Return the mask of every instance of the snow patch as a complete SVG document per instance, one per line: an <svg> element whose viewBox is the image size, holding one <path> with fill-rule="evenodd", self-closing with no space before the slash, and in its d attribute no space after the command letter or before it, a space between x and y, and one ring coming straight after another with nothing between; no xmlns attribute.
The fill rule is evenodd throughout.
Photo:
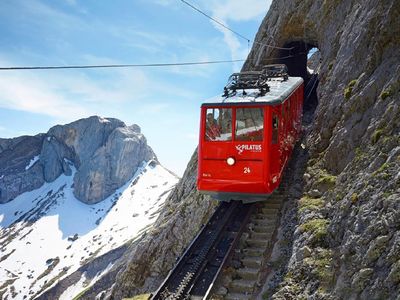
<svg viewBox="0 0 400 300"><path fill-rule="evenodd" d="M86 288L85 286L86 276L83 274L78 282L77 282L73 285L69 287L60 295L59 300L69 300L74 299L74 297L78 295L82 290Z"/></svg>
<svg viewBox="0 0 400 300"><path fill-rule="evenodd" d="M1 262L0 277L5 281L18 276L14 283L8 286L4 295L11 297L11 287L19 292L15 299L22 299L26 296L34 298L43 292L43 286L55 279L60 280L73 273L86 261L102 255L137 237L151 227L158 216L164 202L178 180L161 166L150 161L143 164L134 177L112 195L100 203L89 205L82 203L74 197L72 185L76 169L72 166L72 176L61 175L53 182L45 184L36 190L22 194L10 202L0 205L0 242L7 257ZM69 289L65 297L81 290L92 284L103 274L99 274L94 280L85 283L85 287L79 282ZM74 241L67 238L75 235L79 237ZM9 236L15 237L10 241Z"/></svg>
<svg viewBox="0 0 400 300"><path fill-rule="evenodd" d="M40 156L38 155L36 156L30 160L29 164L25 167L25 170L28 170L39 160Z"/></svg>

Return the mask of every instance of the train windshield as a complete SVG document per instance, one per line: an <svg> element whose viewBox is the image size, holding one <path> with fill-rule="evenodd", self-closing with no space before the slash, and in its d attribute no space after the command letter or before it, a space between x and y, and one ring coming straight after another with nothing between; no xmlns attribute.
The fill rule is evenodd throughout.
<svg viewBox="0 0 400 300"><path fill-rule="evenodd" d="M264 112L262 108L238 108L236 111L236 128L235 139L241 141L262 141L263 139Z"/></svg>
<svg viewBox="0 0 400 300"><path fill-rule="evenodd" d="M228 141L232 140L232 108L208 108L206 112L206 120L205 141Z"/></svg>

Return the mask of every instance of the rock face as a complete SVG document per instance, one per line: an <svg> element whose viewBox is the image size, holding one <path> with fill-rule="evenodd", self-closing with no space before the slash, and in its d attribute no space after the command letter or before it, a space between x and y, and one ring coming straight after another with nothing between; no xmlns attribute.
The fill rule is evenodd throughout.
<svg viewBox="0 0 400 300"><path fill-rule="evenodd" d="M278 62L287 63L291 74L307 77L305 72L307 51L315 46L320 50L321 62L318 91L319 104L315 114L314 123L307 133L306 144L310 157L304 178L304 195L297 204L290 207L297 207L297 221L289 225L294 226L291 256L280 282L275 288L269 289L267 295L273 299L296 299L301 298L328 299L395 299L400 292L399 268L400 254L399 248L400 170L400 58L398 51L400 44L400 2L395 0L381 1L307 1L286 0L274 1L258 32L255 44L245 65L245 69L259 69L272 58ZM289 50L268 48L264 44L293 48ZM303 255L304 249L308 249L308 256Z"/></svg>
<svg viewBox="0 0 400 300"><path fill-rule="evenodd" d="M282 267L263 297L273 299L395 299L400 293L400 200L400 103L399 99L400 79L400 59L398 50L400 46L400 2L396 0L373 1L274 0L268 13L261 25L244 70L261 69L263 65L273 63L287 63L291 75L303 76L307 80L307 51L317 46L321 56L318 92L319 103L311 127L307 129L305 138L306 150L305 174L300 174L297 181L302 183L303 197L292 194L283 215L284 235L291 240L285 242L287 248L282 258ZM194 156L178 188L169 200L175 212L170 215L166 212L159 219L159 232L148 237L142 245L134 249L126 268L120 272L109 298L116 299L154 290L176 258L195 232L200 219L208 215L211 208L195 191L196 156ZM276 49L265 45L272 45L291 49Z"/></svg>
<svg viewBox="0 0 400 300"><path fill-rule="evenodd" d="M34 159L40 155L41 147L45 135L38 135L36 136L24 136L12 139L0 139L0 203L4 203L13 199L24 191L29 191L40 187L44 182L42 165L38 163L34 163L30 168L27 168Z"/></svg>
<svg viewBox="0 0 400 300"><path fill-rule="evenodd" d="M47 134L33 137L22 137L14 139L0 139L0 203L8 202L20 194L37 188L45 182L52 182L62 174L70 175L72 171L69 162L73 163L77 170L74 179L74 193L77 198L86 203L95 203L103 200L133 176L141 162L155 159L155 155L147 143L145 137L141 134L139 126L135 125L127 127L123 122L116 119L95 117L85 118L66 125L58 125L50 129ZM30 167L29 163L36 157L35 163Z"/></svg>

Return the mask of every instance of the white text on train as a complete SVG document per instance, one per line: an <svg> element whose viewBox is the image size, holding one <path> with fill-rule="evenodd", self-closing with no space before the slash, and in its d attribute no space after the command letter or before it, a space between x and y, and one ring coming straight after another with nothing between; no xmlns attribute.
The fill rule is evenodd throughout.
<svg viewBox="0 0 400 300"><path fill-rule="evenodd" d="M255 152L261 152L262 150L262 146L260 145L253 145L243 144L241 145L236 145L236 148L238 152L238 154L242 154L244 151Z"/></svg>

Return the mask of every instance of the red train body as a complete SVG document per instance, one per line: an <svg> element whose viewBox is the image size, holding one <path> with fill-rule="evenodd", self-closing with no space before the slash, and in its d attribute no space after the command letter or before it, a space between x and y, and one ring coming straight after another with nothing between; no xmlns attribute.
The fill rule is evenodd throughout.
<svg viewBox="0 0 400 300"><path fill-rule="evenodd" d="M279 186L283 171L291 155L294 145L300 134L303 104L303 79L299 77L291 77L283 76L263 77L266 83L259 89L245 89L239 84L239 89L234 88L231 94L225 88L225 97L217 97L202 105L201 112L200 133L198 159L198 177L197 186L199 191L211 195L216 199L224 201L239 200L250 202L263 200Z"/></svg>

